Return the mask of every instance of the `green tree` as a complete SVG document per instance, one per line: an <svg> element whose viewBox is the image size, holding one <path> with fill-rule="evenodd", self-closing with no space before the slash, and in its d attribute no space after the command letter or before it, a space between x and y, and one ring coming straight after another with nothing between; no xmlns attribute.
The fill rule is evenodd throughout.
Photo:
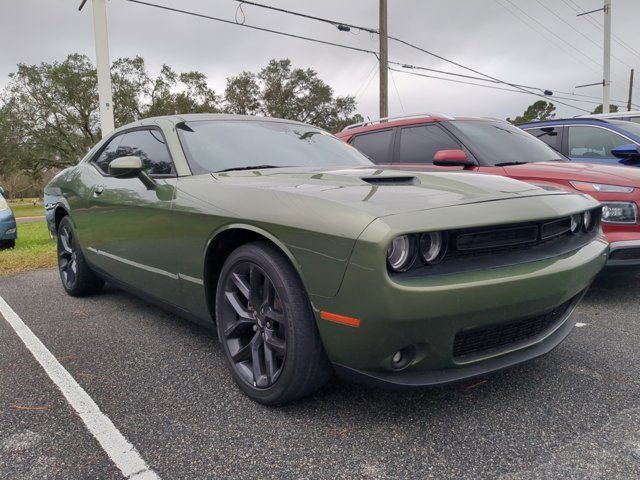
<svg viewBox="0 0 640 480"><path fill-rule="evenodd" d="M356 107L355 98L350 96L342 97L334 97L333 89L318 77L316 72L311 69L292 68L291 61L287 59L279 60L272 59L269 64L257 73L243 72L239 75L228 78L225 93L225 112L241 114L257 114L306 122L336 132L347 124L362 121L362 117L354 112Z"/></svg>
<svg viewBox="0 0 640 480"><path fill-rule="evenodd" d="M96 70L87 56L72 53L63 61L33 65L19 64L16 72L10 74L9 83L0 96L3 128L12 131L2 137L12 145L2 145L4 150L13 152L11 164L16 165L23 171L33 172L34 180L45 170L51 168L62 168L76 163L100 137ZM207 84L205 74L198 72L177 73L165 64L156 78L149 77L142 57L117 59L111 69L113 87L114 119L117 126L149 116L191 112L218 112L219 98Z"/></svg>
<svg viewBox="0 0 640 480"><path fill-rule="evenodd" d="M600 104L590 113L595 114L602 114L603 112L603 106L604 105ZM616 105L610 104L610 113L614 113L619 111L619 107Z"/></svg>
<svg viewBox="0 0 640 480"><path fill-rule="evenodd" d="M517 125L526 123L531 121L552 119L555 115L555 111L556 109L553 103L542 100L538 100L529 106L521 116L518 116L513 119L507 118L510 123Z"/></svg>

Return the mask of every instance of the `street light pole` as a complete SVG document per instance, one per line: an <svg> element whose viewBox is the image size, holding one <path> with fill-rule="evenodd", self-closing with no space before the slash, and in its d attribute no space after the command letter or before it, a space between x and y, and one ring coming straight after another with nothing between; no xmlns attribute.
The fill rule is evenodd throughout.
<svg viewBox="0 0 640 480"><path fill-rule="evenodd" d="M108 46L107 19L106 8L106 0L92 0L94 34L95 40L99 106L101 132L103 137L113 131L115 127L114 124L112 92ZM81 11L87 0L83 0L79 8Z"/></svg>
<svg viewBox="0 0 640 480"><path fill-rule="evenodd" d="M603 72L603 113L609 113L610 109L610 69L611 47L611 0L604 0L604 25Z"/></svg>
<svg viewBox="0 0 640 480"><path fill-rule="evenodd" d="M384 118L388 117L388 56L387 33L387 0L379 0L379 78L380 82L379 95L379 112L380 118Z"/></svg>

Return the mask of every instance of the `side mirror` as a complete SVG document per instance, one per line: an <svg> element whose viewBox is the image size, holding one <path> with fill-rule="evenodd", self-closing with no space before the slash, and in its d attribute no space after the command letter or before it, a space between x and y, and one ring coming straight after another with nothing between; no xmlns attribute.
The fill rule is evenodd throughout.
<svg viewBox="0 0 640 480"><path fill-rule="evenodd" d="M125 156L117 158L110 162L108 168L109 174L117 178L125 179L138 177L140 179L147 189L151 190L157 187L157 182L144 171L144 162L137 156Z"/></svg>
<svg viewBox="0 0 640 480"><path fill-rule="evenodd" d="M610 151L616 157L622 159L635 159L640 158L640 152L637 145L633 144L627 144L616 147Z"/></svg>
<svg viewBox="0 0 640 480"><path fill-rule="evenodd" d="M136 156L123 156L115 159L109 163L108 171L110 175L119 178L134 178L143 172L144 165L141 159Z"/></svg>
<svg viewBox="0 0 640 480"><path fill-rule="evenodd" d="M437 166L449 167L458 166L467 167L476 165L475 161L468 158L464 150L458 149L450 149L446 150L440 150L435 153L433 160L433 164Z"/></svg>

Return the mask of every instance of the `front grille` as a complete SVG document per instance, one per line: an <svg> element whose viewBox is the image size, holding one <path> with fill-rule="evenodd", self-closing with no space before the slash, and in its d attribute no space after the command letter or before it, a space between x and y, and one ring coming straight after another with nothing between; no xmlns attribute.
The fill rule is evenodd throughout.
<svg viewBox="0 0 640 480"><path fill-rule="evenodd" d="M571 217L566 217L554 221L545 223L541 227L541 236L543 240L568 233L571 229Z"/></svg>
<svg viewBox="0 0 640 480"><path fill-rule="evenodd" d="M576 298L574 298L543 314L503 324L461 330L456 335L454 341L453 355L455 359L466 359L470 357L483 356L524 343L540 335L549 330L562 320Z"/></svg>
<svg viewBox="0 0 640 480"><path fill-rule="evenodd" d="M535 242L538 238L538 228L535 224L530 226L524 226L484 231L473 233L457 235L456 242L456 247L458 251L466 251L482 249L499 248L524 244Z"/></svg>
<svg viewBox="0 0 640 480"><path fill-rule="evenodd" d="M623 249L615 250L611 253L609 258L612 260L640 260L640 248L627 248Z"/></svg>

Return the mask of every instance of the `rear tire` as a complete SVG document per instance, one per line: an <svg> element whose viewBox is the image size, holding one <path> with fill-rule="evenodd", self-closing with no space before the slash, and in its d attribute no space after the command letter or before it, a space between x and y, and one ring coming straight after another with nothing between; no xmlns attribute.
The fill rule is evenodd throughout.
<svg viewBox="0 0 640 480"><path fill-rule="evenodd" d="M60 275L63 287L68 294L72 296L79 297L92 295L98 293L104 285L104 281L100 278L91 270L84 257L77 239L76 231L69 216L65 216L61 220L57 229L57 241L58 263Z"/></svg>
<svg viewBox="0 0 640 480"><path fill-rule="evenodd" d="M218 336L230 370L235 382L244 393L256 402L268 405L282 404L294 401L315 392L331 378L332 371L323 347L308 297L300 278L288 259L279 249L267 242L253 242L242 246L231 253L222 268L216 291L216 315Z"/></svg>

